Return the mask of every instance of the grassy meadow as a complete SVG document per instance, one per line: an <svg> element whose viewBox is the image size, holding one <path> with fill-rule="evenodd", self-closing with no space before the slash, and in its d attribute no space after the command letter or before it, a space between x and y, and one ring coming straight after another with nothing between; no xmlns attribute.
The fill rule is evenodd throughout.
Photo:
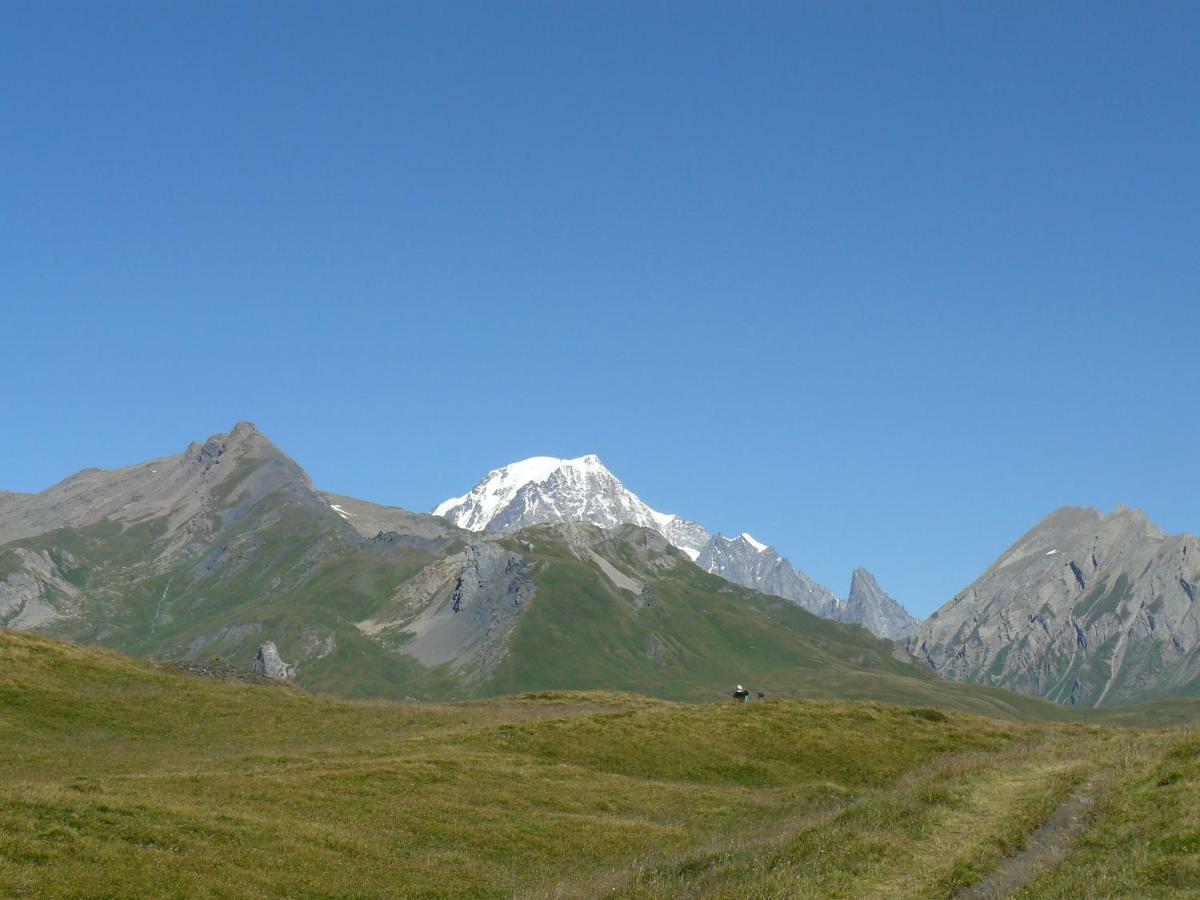
<svg viewBox="0 0 1200 900"><path fill-rule="evenodd" d="M1065 862L1027 883L1025 896L1176 896L1199 892L1200 733L1188 730L1150 731L1095 724L1000 720L931 708L829 700L782 700L742 707L724 703L684 704L623 694L548 692L444 705L349 702L317 698L288 687L245 685L196 678L111 653L14 633L0 633L0 895L17 897L242 896L657 897L949 897L982 878L1013 852L1078 784L1097 783L1096 818Z"/></svg>

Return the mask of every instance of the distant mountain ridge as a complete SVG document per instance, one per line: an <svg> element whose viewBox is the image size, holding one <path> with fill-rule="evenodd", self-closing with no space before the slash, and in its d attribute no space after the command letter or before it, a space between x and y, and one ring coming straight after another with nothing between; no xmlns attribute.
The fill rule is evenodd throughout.
<svg viewBox="0 0 1200 900"><path fill-rule="evenodd" d="M862 630L817 618L788 601L735 585L704 572L656 530L626 523L603 529L586 523L532 525L516 531L470 531L444 519L318 491L300 466L247 422L189 446L182 453L113 471L86 470L39 494L0 494L0 627L36 632L191 666L227 660L311 690L363 697L442 699L559 688L628 690L683 699L723 697L739 680L777 692L802 691L844 696L896 692L917 699L944 695L944 685L903 650ZM1008 699L964 691L988 705Z"/></svg>
<svg viewBox="0 0 1200 900"><path fill-rule="evenodd" d="M732 539L718 534L706 545L696 563L706 570L739 584L793 601L814 614L837 621L862 625L877 636L903 642L915 632L918 622L896 601L882 591L873 576L863 568L856 569L852 576L849 595L844 599L797 568L772 548L758 541L746 532Z"/></svg>
<svg viewBox="0 0 1200 900"><path fill-rule="evenodd" d="M1154 699L1200 697L1200 538L1165 534L1139 510L1059 509L1016 542L985 573L896 646L829 618L861 622L878 634L902 634L904 612L863 569L855 571L846 600L814 582L752 534L711 535L695 557L676 546L708 531L679 517L647 512L657 528L631 524L546 523L513 530L463 529L444 518L318 491L301 467L248 422L189 446L181 453L117 470L86 469L37 494L0 492L0 628L34 631L184 664L227 659L249 667L262 648L263 665L310 689L356 696L444 698L562 687L613 687L681 698L710 698L729 680L874 697L883 679L899 678L906 697L940 695L947 679L973 683L962 696L1000 698L997 686L1079 707L1106 707ZM509 529L524 515L625 515L641 503L586 456L576 473L506 488ZM665 535L672 523L693 531ZM568 504L564 487L580 493ZM598 484L611 494L588 494Z"/></svg>
<svg viewBox="0 0 1200 900"><path fill-rule="evenodd" d="M605 528L629 523L656 530L705 570L729 581L790 600L816 615L853 624L861 624L879 636L900 641L909 637L918 623L902 606L882 592L868 574L872 590L860 590L851 604L797 569L772 548L744 532L732 540L676 515L661 513L651 508L629 489L594 454L572 459L538 456L492 470L466 494L445 500L432 511L459 527L474 531L512 532L536 524L585 522Z"/></svg>

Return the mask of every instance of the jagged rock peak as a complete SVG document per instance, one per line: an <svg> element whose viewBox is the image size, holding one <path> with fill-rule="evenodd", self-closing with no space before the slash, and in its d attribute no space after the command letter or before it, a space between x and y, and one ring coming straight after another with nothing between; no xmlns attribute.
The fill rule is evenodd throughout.
<svg viewBox="0 0 1200 900"><path fill-rule="evenodd" d="M273 447L252 422L240 421L228 432L220 432L209 436L204 442L194 441L189 444L184 455L195 462L209 462L220 457L230 448L260 444Z"/></svg>
<svg viewBox="0 0 1200 900"><path fill-rule="evenodd" d="M898 641L906 640L916 632L919 622L907 612L901 604L883 591L874 576L866 569L859 567L853 571L850 590L840 616L841 620L861 624L877 635Z"/></svg>

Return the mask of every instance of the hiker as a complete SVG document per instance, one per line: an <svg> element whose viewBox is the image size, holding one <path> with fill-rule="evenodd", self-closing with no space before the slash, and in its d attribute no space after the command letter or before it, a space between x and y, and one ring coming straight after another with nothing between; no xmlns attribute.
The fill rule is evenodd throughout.
<svg viewBox="0 0 1200 900"><path fill-rule="evenodd" d="M757 695L757 702L765 702L766 700L765 693L760 691Z"/></svg>
<svg viewBox="0 0 1200 900"><path fill-rule="evenodd" d="M732 695L735 700L740 703L746 703L750 695L749 691L739 684Z"/></svg>

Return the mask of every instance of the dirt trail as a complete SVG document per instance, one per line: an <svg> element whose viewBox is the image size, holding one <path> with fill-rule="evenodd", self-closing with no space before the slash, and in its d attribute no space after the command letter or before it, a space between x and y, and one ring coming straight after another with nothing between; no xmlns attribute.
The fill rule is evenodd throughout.
<svg viewBox="0 0 1200 900"><path fill-rule="evenodd" d="M1030 836L1023 850L1005 859L991 875L958 894L955 900L991 900L1013 896L1040 873L1065 859L1074 843L1088 824L1088 815L1095 803L1100 777L1096 776L1075 789Z"/></svg>

